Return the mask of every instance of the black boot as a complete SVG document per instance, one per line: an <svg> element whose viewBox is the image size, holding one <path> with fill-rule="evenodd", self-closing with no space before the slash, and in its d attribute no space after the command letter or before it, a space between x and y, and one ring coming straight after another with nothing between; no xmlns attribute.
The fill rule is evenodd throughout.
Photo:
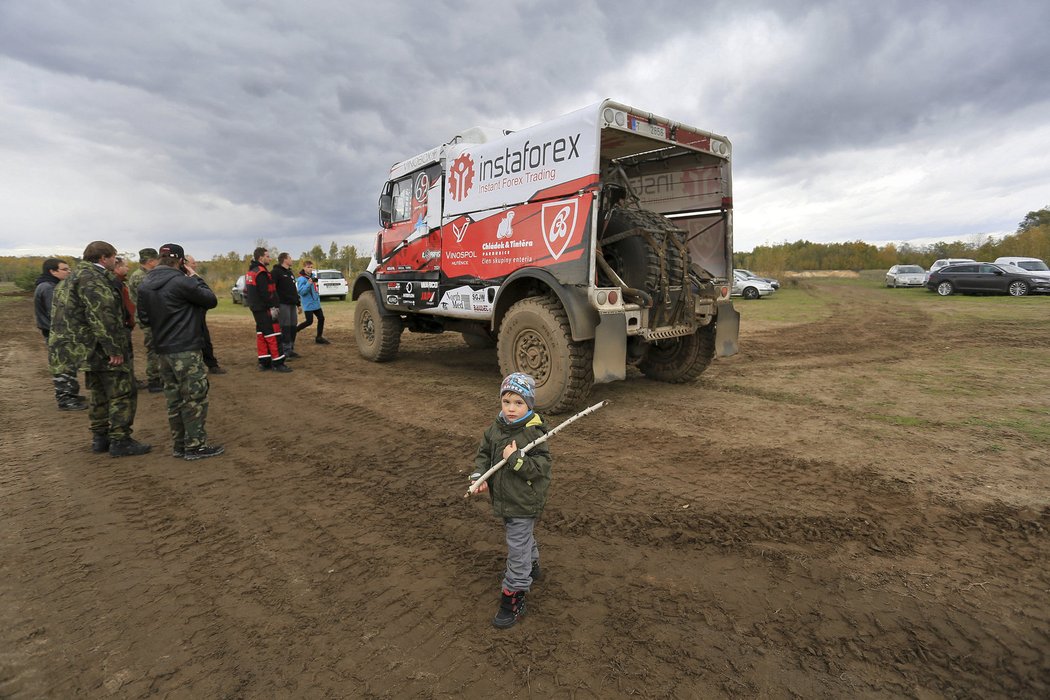
<svg viewBox="0 0 1050 700"><path fill-rule="evenodd" d="M511 592L506 590L502 590L499 610L493 619L492 624L496 627L502 629L506 629L515 625L520 618L525 616L526 612L526 606L525 599L526 593L522 591Z"/></svg>
<svg viewBox="0 0 1050 700"><path fill-rule="evenodd" d="M189 449L185 450L184 459L188 461L192 461L217 456L224 453L224 447L220 445L213 445L209 446L203 446L193 449Z"/></svg>
<svg viewBox="0 0 1050 700"><path fill-rule="evenodd" d="M538 561L533 561L530 576L533 582L539 581L543 578L543 574L542 570Z"/></svg>
<svg viewBox="0 0 1050 700"><path fill-rule="evenodd" d="M131 438L117 440L112 442L109 447L110 456L116 458L116 457L135 456L148 453L151 449L151 445L147 444L141 443Z"/></svg>
<svg viewBox="0 0 1050 700"><path fill-rule="evenodd" d="M101 453L108 452L110 445L110 441L107 434L103 433L93 433L92 442L92 452L97 453Z"/></svg>

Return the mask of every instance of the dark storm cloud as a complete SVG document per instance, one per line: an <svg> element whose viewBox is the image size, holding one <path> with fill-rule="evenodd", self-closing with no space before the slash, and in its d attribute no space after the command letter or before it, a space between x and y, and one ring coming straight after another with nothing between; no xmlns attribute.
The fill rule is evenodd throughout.
<svg viewBox="0 0 1050 700"><path fill-rule="evenodd" d="M0 143L16 152L36 151L75 174L97 170L149 189L150 211L174 201L170 216L138 213L116 227L130 235L145 225L197 240L211 252L249 248L259 236L286 241L292 250L375 227L375 199L391 163L440 144L470 125L520 128L607 96L634 102L731 136L737 147L737 176L747 178L747 167L772 178L787 177L795 158L897 143L967 121L979 125L1012 124L1015 116L1047 95L1049 54L1041 35L1050 23L1048 3L768 3L498 2L365 3L311 1L296 3L247 1L162 3L11 0L0 5L0 95L9 103L8 122L29 113L33 121L10 126ZM12 234L4 227L0 239L6 248Z"/></svg>

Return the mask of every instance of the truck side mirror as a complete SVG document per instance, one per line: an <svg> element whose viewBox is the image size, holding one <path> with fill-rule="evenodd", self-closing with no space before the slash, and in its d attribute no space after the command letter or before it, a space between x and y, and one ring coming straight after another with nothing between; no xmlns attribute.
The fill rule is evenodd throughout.
<svg viewBox="0 0 1050 700"><path fill-rule="evenodd" d="M386 229L392 227L393 211L393 201L391 193L388 191L381 194L379 201L379 207L380 221L382 228Z"/></svg>

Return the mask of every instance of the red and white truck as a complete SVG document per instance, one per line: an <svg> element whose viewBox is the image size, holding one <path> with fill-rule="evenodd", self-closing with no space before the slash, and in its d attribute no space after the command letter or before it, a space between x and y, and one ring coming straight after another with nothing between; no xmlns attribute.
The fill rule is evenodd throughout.
<svg viewBox="0 0 1050 700"><path fill-rule="evenodd" d="M593 384L624 379L631 364L649 378L670 382L693 381L715 356L735 353L740 319L729 298L732 284L732 223L731 144L727 138L609 100L604 101L516 132L470 128L447 143L393 165L379 199L380 228L371 265L353 283L356 340L363 357L380 363L396 357L402 332L460 332L471 347L496 347L501 372L523 371L536 378L537 410L558 413L582 404Z"/></svg>

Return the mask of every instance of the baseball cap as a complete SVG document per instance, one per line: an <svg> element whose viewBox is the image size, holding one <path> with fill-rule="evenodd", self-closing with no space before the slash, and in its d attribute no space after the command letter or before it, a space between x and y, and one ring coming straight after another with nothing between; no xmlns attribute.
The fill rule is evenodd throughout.
<svg viewBox="0 0 1050 700"><path fill-rule="evenodd" d="M183 247L177 244L169 243L164 245L160 248L159 257L165 257L181 259L186 257Z"/></svg>

